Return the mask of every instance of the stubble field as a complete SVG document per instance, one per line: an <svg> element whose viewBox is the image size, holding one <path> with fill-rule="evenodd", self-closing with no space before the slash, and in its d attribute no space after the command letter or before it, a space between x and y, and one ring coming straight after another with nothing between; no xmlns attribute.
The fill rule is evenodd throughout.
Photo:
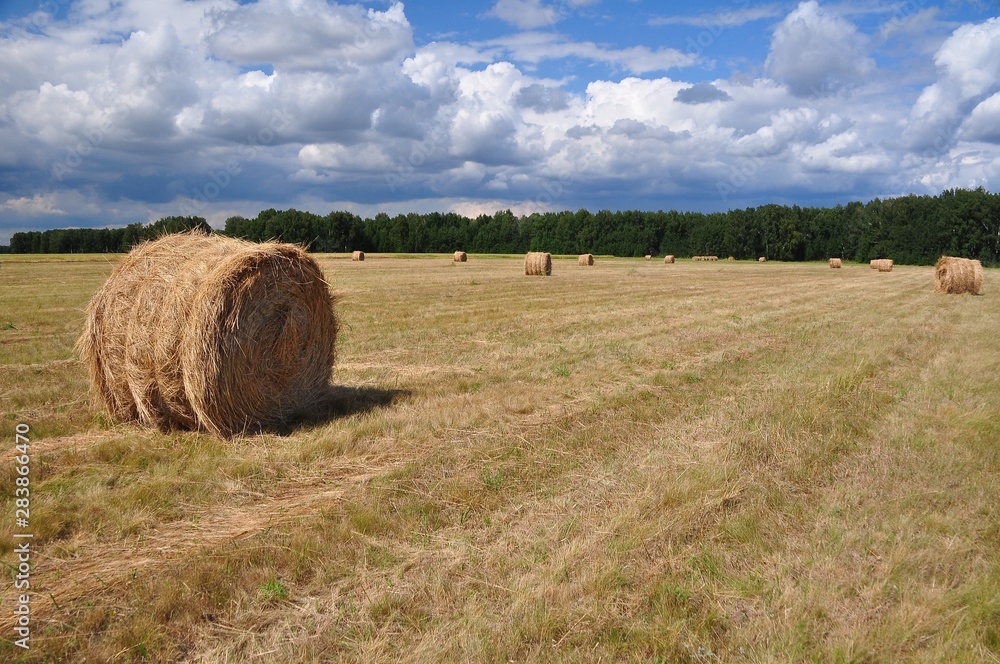
<svg viewBox="0 0 1000 664"><path fill-rule="evenodd" d="M453 264L450 256L371 256L357 264L346 255L317 255L334 292L341 327L331 400L324 409L284 431L224 441L191 431L165 434L107 422L90 404L85 373L73 349L88 301L117 260L103 256L11 257L0 265L0 407L4 448L0 468L0 558L5 564L0 611L0 661L379 662L633 661L638 662L906 661L1000 662L1000 277L987 269L983 297L935 295L932 268L900 267L883 274L858 265L662 262L598 257L591 268L557 257L551 277L525 277L519 257L470 256L467 264ZM31 649L15 647L15 425L31 426Z"/></svg>

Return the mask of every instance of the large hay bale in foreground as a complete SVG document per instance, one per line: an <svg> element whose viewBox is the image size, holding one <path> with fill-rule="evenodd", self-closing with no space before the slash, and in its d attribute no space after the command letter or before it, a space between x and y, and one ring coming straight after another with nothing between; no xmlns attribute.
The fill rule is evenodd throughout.
<svg viewBox="0 0 1000 664"><path fill-rule="evenodd" d="M829 267L834 269L838 269L842 268L842 258L829 258Z"/></svg>
<svg viewBox="0 0 1000 664"><path fill-rule="evenodd" d="M365 255L363 251L359 251L355 250L357 251L353 251L352 257L352 261L365 261Z"/></svg>
<svg viewBox="0 0 1000 664"><path fill-rule="evenodd" d="M540 276L551 276L552 262L551 254L546 252L527 252L524 263L525 275Z"/></svg>
<svg viewBox="0 0 1000 664"><path fill-rule="evenodd" d="M315 404L328 387L334 358L337 325L328 286L317 263L298 246L274 242L262 244L195 232L167 236L135 247L116 268L88 305L85 328L77 344L98 401L116 421L138 421L165 431L173 428L204 429L224 438L262 426L277 424Z"/></svg>
<svg viewBox="0 0 1000 664"><path fill-rule="evenodd" d="M675 262L675 256L673 255L666 255L664 258L664 263L667 264L674 264Z"/></svg>
<svg viewBox="0 0 1000 664"><path fill-rule="evenodd" d="M579 256L578 261L578 265L583 266L590 266L594 265L594 260L592 254L587 253Z"/></svg>
<svg viewBox="0 0 1000 664"><path fill-rule="evenodd" d="M935 265L935 290L939 293L957 294L966 293L977 295L981 293L983 278L983 267L979 260L944 256L940 258Z"/></svg>
<svg viewBox="0 0 1000 664"><path fill-rule="evenodd" d="M466 252L462 251L455 251L453 257L453 262L467 262L468 257Z"/></svg>

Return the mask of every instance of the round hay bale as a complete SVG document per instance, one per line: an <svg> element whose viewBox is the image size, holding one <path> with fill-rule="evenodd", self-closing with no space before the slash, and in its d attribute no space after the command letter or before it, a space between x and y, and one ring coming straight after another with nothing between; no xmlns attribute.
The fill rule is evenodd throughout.
<svg viewBox="0 0 1000 664"><path fill-rule="evenodd" d="M136 421L162 429L204 429L224 439L261 426L277 424L317 403L328 387L334 358L337 324L328 286L317 263L298 246L274 242L258 244L221 236L194 232L166 236L133 248L87 305L85 329L77 344L98 402L115 421Z"/></svg>
<svg viewBox="0 0 1000 664"><path fill-rule="evenodd" d="M829 267L834 269L838 269L842 268L842 259L838 258L829 258Z"/></svg>
<svg viewBox="0 0 1000 664"><path fill-rule="evenodd" d="M872 259L870 262L870 268L874 270L878 270L878 265L879 259Z"/></svg>
<svg viewBox="0 0 1000 664"><path fill-rule="evenodd" d="M578 265L583 266L592 266L594 263L593 255L588 253L579 256L578 261Z"/></svg>
<svg viewBox="0 0 1000 664"><path fill-rule="evenodd" d="M651 261L651 257L653 257L649 254L645 255L645 260L647 261Z"/></svg>
<svg viewBox="0 0 1000 664"><path fill-rule="evenodd" d="M729 256L727 260L730 261L734 261L736 260L735 257L731 256Z"/></svg>
<svg viewBox="0 0 1000 664"><path fill-rule="evenodd" d="M717 261L719 260L718 256L713 256L715 255L707 257L707 260L712 261Z"/></svg>
<svg viewBox="0 0 1000 664"><path fill-rule="evenodd" d="M524 263L525 275L538 276L551 276L552 262L551 254L546 252L527 252Z"/></svg>
<svg viewBox="0 0 1000 664"><path fill-rule="evenodd" d="M763 256L762 256L758 258L758 262L762 263L767 262L767 258Z"/></svg>
<svg viewBox="0 0 1000 664"><path fill-rule="evenodd" d="M353 251L352 257L352 261L365 261L365 255L363 251Z"/></svg>
<svg viewBox="0 0 1000 664"><path fill-rule="evenodd" d="M979 260L944 256L940 258L935 265L935 291L939 293L957 294L968 293L975 295L981 294L983 278L983 267Z"/></svg>
<svg viewBox="0 0 1000 664"><path fill-rule="evenodd" d="M463 251L455 251L453 257L453 262L467 262L468 258L467 253Z"/></svg>
<svg viewBox="0 0 1000 664"><path fill-rule="evenodd" d="M891 272L893 268L893 259L879 259L876 267L879 272Z"/></svg>
<svg viewBox="0 0 1000 664"><path fill-rule="evenodd" d="M666 255L664 258L664 263L667 264L674 264L675 262L675 256L673 255Z"/></svg>

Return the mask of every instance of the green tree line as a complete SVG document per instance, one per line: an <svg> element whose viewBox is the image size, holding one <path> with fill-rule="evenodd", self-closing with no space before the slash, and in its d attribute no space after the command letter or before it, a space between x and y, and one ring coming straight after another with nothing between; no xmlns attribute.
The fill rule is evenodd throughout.
<svg viewBox="0 0 1000 664"><path fill-rule="evenodd" d="M128 252L135 244L167 234L191 230L197 228L212 233L212 228L203 217L166 217L150 224L133 223L121 228L73 228L39 231L17 232L12 235L9 247L10 253L111 253Z"/></svg>
<svg viewBox="0 0 1000 664"><path fill-rule="evenodd" d="M521 253L540 250L558 254L588 253L628 256L673 254L677 256L714 255L751 259L761 256L784 261L823 260L832 256L862 262L879 257L892 257L897 264L931 264L944 254L978 258L988 265L1000 264L1000 196L980 188L948 190L937 196L907 196L821 208L771 204L716 213L665 211L562 211L517 216L507 210L471 218L453 213L402 214L393 216L382 213L365 218L339 210L324 216L297 210L264 210L252 219L236 216L227 219L223 234L255 241L278 240L302 244L317 252L449 253L458 249L473 253ZM14 253L123 252L142 240L194 227L210 228L200 217L170 217L148 225L133 224L121 229L64 229L14 233L9 250Z"/></svg>

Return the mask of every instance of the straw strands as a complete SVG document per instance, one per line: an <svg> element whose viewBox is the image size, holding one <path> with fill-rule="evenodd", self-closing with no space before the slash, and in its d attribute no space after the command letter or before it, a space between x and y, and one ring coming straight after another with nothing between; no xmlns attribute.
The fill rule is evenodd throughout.
<svg viewBox="0 0 1000 664"><path fill-rule="evenodd" d="M353 251L352 257L352 261L365 261L365 255L363 251Z"/></svg>
<svg viewBox="0 0 1000 664"><path fill-rule="evenodd" d="M966 293L977 295L981 293L983 278L983 268L979 260L950 257L940 257L935 266L935 291L939 293L959 294Z"/></svg>
<svg viewBox="0 0 1000 664"><path fill-rule="evenodd" d="M540 276L551 276L552 262L551 254L546 252L528 252L525 258L524 265L525 275Z"/></svg>
<svg viewBox="0 0 1000 664"><path fill-rule="evenodd" d="M581 254L578 259L578 266L592 266L594 263L593 255L588 253L586 254Z"/></svg>
<svg viewBox="0 0 1000 664"><path fill-rule="evenodd" d="M838 269L842 268L842 258L829 258L829 267L834 269Z"/></svg>
<svg viewBox="0 0 1000 664"><path fill-rule="evenodd" d="M167 236L135 247L115 269L87 307L85 329L77 344L98 403L117 421L138 421L165 431L173 428L204 429L224 438L258 427L279 423L315 404L326 393L332 369L337 329L330 292L318 264L298 246L274 242L262 244L195 232Z"/></svg>
<svg viewBox="0 0 1000 664"><path fill-rule="evenodd" d="M667 264L674 264L675 262L675 256L673 255L666 255L664 258L664 263Z"/></svg>
<svg viewBox="0 0 1000 664"><path fill-rule="evenodd" d="M467 253L463 251L455 251L453 255L453 262L467 262L468 258Z"/></svg>

